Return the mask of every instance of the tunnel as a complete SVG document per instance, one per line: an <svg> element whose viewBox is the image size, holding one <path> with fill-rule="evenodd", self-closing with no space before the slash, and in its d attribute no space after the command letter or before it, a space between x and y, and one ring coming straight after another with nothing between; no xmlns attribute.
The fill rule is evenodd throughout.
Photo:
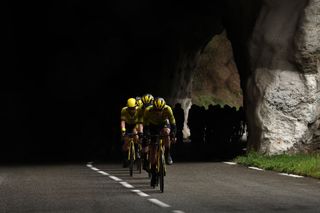
<svg viewBox="0 0 320 213"><path fill-rule="evenodd" d="M233 61L239 76L239 83L243 96L243 103L248 123L248 150L253 150L268 154L292 153L319 149L320 88L319 83L319 3L315 0L292 1L252 0L241 1L221 0L206 2L125 1L79 2L70 0L62 2L13 4L12 2L7 3L5 13L6 42L2 78L2 98L4 102L1 119L3 124L0 156L2 160L81 159L85 160L112 154L119 141L119 113L129 97L141 96L146 93L164 97L171 106L176 103L191 100L195 83L194 78L199 67L199 61L212 40L222 35L230 42Z"/></svg>

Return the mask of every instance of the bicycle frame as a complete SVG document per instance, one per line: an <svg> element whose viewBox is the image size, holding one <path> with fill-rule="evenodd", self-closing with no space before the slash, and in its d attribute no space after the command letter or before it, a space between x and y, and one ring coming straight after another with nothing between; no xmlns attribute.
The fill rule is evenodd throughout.
<svg viewBox="0 0 320 213"><path fill-rule="evenodd" d="M129 165L129 172L130 176L133 176L133 166L134 162L136 159L135 147L134 142L134 136L138 134L132 133L128 133L125 135L129 137L129 143L128 156L128 160L130 164Z"/></svg>
<svg viewBox="0 0 320 213"><path fill-rule="evenodd" d="M128 160L130 160L131 153L133 156L133 160L137 159L136 158L135 153L134 141L133 138L130 138L129 143L128 156Z"/></svg>

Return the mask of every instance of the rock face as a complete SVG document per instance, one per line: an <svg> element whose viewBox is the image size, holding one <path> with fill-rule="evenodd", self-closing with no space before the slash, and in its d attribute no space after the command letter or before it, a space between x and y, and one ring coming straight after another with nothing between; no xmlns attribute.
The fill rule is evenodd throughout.
<svg viewBox="0 0 320 213"><path fill-rule="evenodd" d="M310 151L310 146L314 151L317 140L317 128L319 128L320 106L320 0L314 0L306 1L298 0L283 0L279 1L269 0L265 0L255 26L250 43L250 55L251 69L252 73L248 77L246 88L246 100L249 135L249 148L263 153L271 154L305 152Z"/></svg>
<svg viewBox="0 0 320 213"><path fill-rule="evenodd" d="M248 125L248 150L253 150L267 154L293 153L314 151L320 148L319 130L320 114L320 0L275 0L243 1L225 1L224 14L221 18L229 39L232 45L234 58L239 74ZM197 102L202 93L216 95L218 90L214 85L220 79L224 80L230 70L228 65L231 60L224 61L224 66L220 66L221 70L216 72L218 64L211 56L217 57L217 51L213 55L212 42L207 42L205 48L200 45L192 51L181 51L175 73L184 73L173 79L176 90L174 97L181 100L185 98ZM216 30L212 37L219 35L222 31Z"/></svg>
<svg viewBox="0 0 320 213"><path fill-rule="evenodd" d="M233 56L231 42L227 39L225 31L218 35L214 36L204 49L199 56L197 68L194 70L192 80L192 102L198 105L202 105L206 107L210 104L220 104L222 105L227 104L231 106L239 107L243 105L242 91L240 87L240 82L239 75Z"/></svg>

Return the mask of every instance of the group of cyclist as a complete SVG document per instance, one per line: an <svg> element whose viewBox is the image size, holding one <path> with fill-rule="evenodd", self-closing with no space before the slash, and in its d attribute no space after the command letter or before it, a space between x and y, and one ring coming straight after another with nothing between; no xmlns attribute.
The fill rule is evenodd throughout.
<svg viewBox="0 0 320 213"><path fill-rule="evenodd" d="M171 151L171 142L175 142L176 128L176 122L171 108L162 97L158 97L154 98L151 94L146 94L141 97L129 98L125 107L121 109L120 125L123 144L122 148L123 154L123 167L128 166L127 158L127 154L129 146L129 138L126 134L130 133L134 134L134 141L137 146L140 142L142 145L142 156L137 156L144 159L147 153L150 152L150 158L151 168L148 168L147 161L143 161L143 169L151 173L151 185L154 186L156 182L156 151L152 147L148 145L147 141L150 135L162 135L165 148L165 154L166 164L171 165L173 162L170 151Z"/></svg>

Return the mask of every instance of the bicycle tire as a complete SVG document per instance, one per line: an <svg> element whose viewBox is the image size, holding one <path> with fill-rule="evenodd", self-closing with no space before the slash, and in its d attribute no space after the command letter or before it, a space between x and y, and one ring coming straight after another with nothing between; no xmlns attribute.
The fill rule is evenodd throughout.
<svg viewBox="0 0 320 213"><path fill-rule="evenodd" d="M158 159L160 161L159 164L159 170L158 177L160 185L160 190L163 194L164 190L164 184L165 168L165 162L164 151L162 145L162 141L161 139L158 147L159 151L159 155L160 155Z"/></svg>
<svg viewBox="0 0 320 213"><path fill-rule="evenodd" d="M164 156L162 155L160 159L160 163L159 174L160 190L163 194L164 190L164 181L165 171L165 167Z"/></svg>
<svg viewBox="0 0 320 213"><path fill-rule="evenodd" d="M140 145L138 145L138 149L137 152L138 152L140 157L138 158L137 158L136 162L137 166L137 170L139 173L140 175L142 172L142 151Z"/></svg>
<svg viewBox="0 0 320 213"><path fill-rule="evenodd" d="M150 148L147 153L146 158L143 160L146 161L147 168L148 178L151 179L151 169L150 154Z"/></svg>
<svg viewBox="0 0 320 213"><path fill-rule="evenodd" d="M132 141L130 143L130 148L129 155L130 153L129 160L129 172L130 176L133 176L133 172L134 158L134 153L135 155L134 151L134 147L133 147L134 145Z"/></svg>

